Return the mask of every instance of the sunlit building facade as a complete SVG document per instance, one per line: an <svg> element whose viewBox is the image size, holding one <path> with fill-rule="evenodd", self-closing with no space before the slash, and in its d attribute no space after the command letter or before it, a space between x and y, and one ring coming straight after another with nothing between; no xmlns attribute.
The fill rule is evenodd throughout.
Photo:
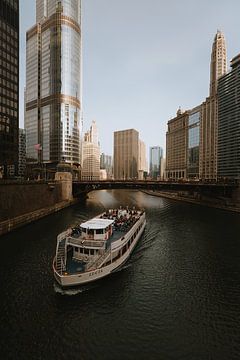
<svg viewBox="0 0 240 360"><path fill-rule="evenodd" d="M146 146L143 140L139 139L139 151L138 168L138 179L141 180L145 178L146 178L148 169L147 168L147 163L146 150Z"/></svg>
<svg viewBox="0 0 240 360"><path fill-rule="evenodd" d="M84 136L82 155L82 177L81 175L82 180L86 181L91 180L99 180L100 178L100 147L98 139L98 132L97 128L96 123L97 122L93 121L89 131L86 132Z"/></svg>
<svg viewBox="0 0 240 360"><path fill-rule="evenodd" d="M199 166L200 174L200 178L204 180L217 180L217 147L218 141L217 137L218 133L217 131L218 125L218 100L217 93L218 79L227 72L227 64L226 45L224 36L222 32L218 30L215 36L212 48L210 68L210 82L209 97L202 103L202 107L200 127L200 161Z"/></svg>
<svg viewBox="0 0 240 360"><path fill-rule="evenodd" d="M36 0L36 14L37 24L27 32L26 59L26 103L25 120L27 156L29 162L42 162L54 167L60 162L65 162L71 165L80 163L81 114L81 0Z"/></svg>
<svg viewBox="0 0 240 360"><path fill-rule="evenodd" d="M133 129L126 129L128 130L116 131L114 133L114 179L119 180L133 180L138 178L138 172L139 150L139 134L137 130Z"/></svg>
<svg viewBox="0 0 240 360"><path fill-rule="evenodd" d="M187 179L187 152L188 130L188 126L189 112L187 111L184 112L180 109L178 109L176 117L168 121L168 130L166 136L166 178L172 180Z"/></svg>
<svg viewBox="0 0 240 360"><path fill-rule="evenodd" d="M18 90L19 84L19 0L1 0L0 5L0 170L1 176L7 177L17 175L18 165L18 138L19 116L19 94Z"/></svg>

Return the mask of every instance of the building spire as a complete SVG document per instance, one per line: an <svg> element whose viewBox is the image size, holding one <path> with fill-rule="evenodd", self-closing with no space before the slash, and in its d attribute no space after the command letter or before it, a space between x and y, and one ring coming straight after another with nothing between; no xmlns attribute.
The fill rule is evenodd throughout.
<svg viewBox="0 0 240 360"><path fill-rule="evenodd" d="M217 92L217 88L218 78L225 74L227 71L227 64L226 49L226 45L224 36L222 32L218 29L213 42L211 58L210 71L210 96L214 96Z"/></svg>

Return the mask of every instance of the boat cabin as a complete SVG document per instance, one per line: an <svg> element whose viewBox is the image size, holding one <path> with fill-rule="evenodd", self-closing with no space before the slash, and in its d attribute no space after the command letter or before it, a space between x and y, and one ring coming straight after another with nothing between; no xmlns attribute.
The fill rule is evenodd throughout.
<svg viewBox="0 0 240 360"><path fill-rule="evenodd" d="M114 222L114 220L108 219L95 218L85 222L80 225L82 233L82 239L85 240L108 240L112 234L113 230L112 225Z"/></svg>

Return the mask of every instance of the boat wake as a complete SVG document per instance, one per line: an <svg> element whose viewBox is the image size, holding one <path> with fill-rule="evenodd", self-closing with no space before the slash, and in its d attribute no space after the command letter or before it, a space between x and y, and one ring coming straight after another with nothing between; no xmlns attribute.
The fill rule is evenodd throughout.
<svg viewBox="0 0 240 360"><path fill-rule="evenodd" d="M53 287L55 293L60 295L63 296L77 296L75 295L81 294L87 291L92 290L92 289L97 287L99 285L95 284L82 285L80 286L71 288L67 288L65 289L60 287L58 284L54 283Z"/></svg>
<svg viewBox="0 0 240 360"><path fill-rule="evenodd" d="M153 231L150 229L148 230L147 226L145 231L143 235L141 240L134 251L132 258L138 256L144 252L149 248L152 247L156 240L157 240L159 232L157 230Z"/></svg>

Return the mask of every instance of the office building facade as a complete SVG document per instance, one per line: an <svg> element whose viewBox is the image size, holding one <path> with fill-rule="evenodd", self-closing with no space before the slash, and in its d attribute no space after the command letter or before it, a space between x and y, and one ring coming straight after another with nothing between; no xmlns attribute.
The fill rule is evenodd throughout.
<svg viewBox="0 0 240 360"><path fill-rule="evenodd" d="M177 112L177 116L169 121L168 122L168 130L166 136L166 178L171 180L186 179L187 177L187 147L188 127L189 111L182 112L180 108Z"/></svg>
<svg viewBox="0 0 240 360"><path fill-rule="evenodd" d="M149 170L149 174L150 178L155 180L159 179L160 181L162 172L161 167L161 161L163 157L163 149L159 146L152 146L154 147L150 147L149 161L150 163Z"/></svg>
<svg viewBox="0 0 240 360"><path fill-rule="evenodd" d="M146 146L144 142L140 138L139 140L139 151L138 168L138 179L141 180L145 178L146 178L148 169L147 168L147 163L146 150Z"/></svg>
<svg viewBox="0 0 240 360"><path fill-rule="evenodd" d="M0 5L0 168L1 176L7 177L13 175L17 175L18 163L18 138L19 116L19 32L19 0L1 0Z"/></svg>
<svg viewBox="0 0 240 360"><path fill-rule="evenodd" d="M100 178L100 147L98 139L98 132L97 128L96 123L97 122L93 121L89 131L85 133L84 137L82 153L82 172L81 176L82 180L86 181L91 180L99 180Z"/></svg>
<svg viewBox="0 0 240 360"><path fill-rule="evenodd" d="M65 162L71 166L80 164L81 142L80 143L81 130L81 25L81 0L36 0L36 14L37 24L27 32L26 57L26 100L25 123L27 146L27 157L29 163L44 163L51 167L55 168L59 162Z"/></svg>
<svg viewBox="0 0 240 360"><path fill-rule="evenodd" d="M113 171L112 156L108 155L104 154L106 153L101 153L100 160L100 169L102 170L106 170L106 177L105 175L103 176L107 179L112 179L113 175Z"/></svg>
<svg viewBox="0 0 240 360"><path fill-rule="evenodd" d="M114 133L114 180L133 180L138 178L138 172L139 150L139 133L134 129L126 129L128 130L116 131Z"/></svg>
<svg viewBox="0 0 240 360"><path fill-rule="evenodd" d="M212 48L210 68L210 82L209 97L202 103L202 107L200 127L200 162L199 164L200 178L206 180L217 180L217 145L218 141L217 137L218 119L218 100L217 93L218 79L227 72L227 64L226 45L224 36L222 32L218 30L213 43Z"/></svg>
<svg viewBox="0 0 240 360"><path fill-rule="evenodd" d="M223 178L240 179L240 54L231 60L231 71L219 79L218 86L218 178L223 179Z"/></svg>
<svg viewBox="0 0 240 360"><path fill-rule="evenodd" d="M192 179L199 179L199 160L200 138L200 132L201 110L202 110L201 106L199 106L189 111L188 125L187 136L187 179L191 180Z"/></svg>

